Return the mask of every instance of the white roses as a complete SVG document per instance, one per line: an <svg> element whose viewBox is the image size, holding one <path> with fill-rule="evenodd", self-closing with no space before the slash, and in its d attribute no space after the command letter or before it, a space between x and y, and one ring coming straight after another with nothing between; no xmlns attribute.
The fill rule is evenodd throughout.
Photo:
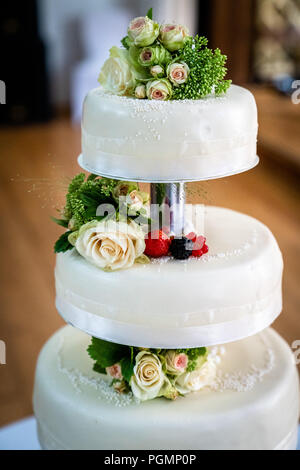
<svg viewBox="0 0 300 470"><path fill-rule="evenodd" d="M121 222L117 222L113 220L104 220L99 222L95 221L85 224L80 228L76 239L74 242L76 248L79 253L90 262L100 268L108 270L116 270L130 267L134 264L135 260L141 256L145 249L144 233L141 228L133 221L129 223Z"/></svg>
<svg viewBox="0 0 300 470"><path fill-rule="evenodd" d="M138 74L134 68L130 64L128 50L118 48L115 46L110 49L110 56L103 65L98 80L105 90L118 95L127 95L133 93L137 83Z"/></svg>
<svg viewBox="0 0 300 470"><path fill-rule="evenodd" d="M199 357L200 363L195 370L179 375L176 381L175 385L180 393L185 394L191 392L195 392L211 384L216 375L216 364L214 360L209 357L203 365L203 358Z"/></svg>
<svg viewBox="0 0 300 470"><path fill-rule="evenodd" d="M137 354L134 369L134 374L131 379L130 384L133 393L139 400L143 401L155 398L159 396L162 388L166 379L166 378L162 370L162 365L158 357L145 349Z"/></svg>
<svg viewBox="0 0 300 470"><path fill-rule="evenodd" d="M170 350L156 355L148 350L142 350L136 355L135 364L130 382L132 392L136 398L143 401L163 396L173 400L180 394L184 395L190 392L196 392L212 383L216 374L216 362L213 356L205 354L198 357L195 368L189 372L187 370L189 359L187 354L174 350Z"/></svg>

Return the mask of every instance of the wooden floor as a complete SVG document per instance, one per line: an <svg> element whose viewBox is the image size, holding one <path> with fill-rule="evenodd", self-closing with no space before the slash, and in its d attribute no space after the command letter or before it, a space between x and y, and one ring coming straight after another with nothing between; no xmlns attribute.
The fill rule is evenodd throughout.
<svg viewBox="0 0 300 470"><path fill-rule="evenodd" d="M0 338L7 344L7 365L0 365L0 426L32 413L31 400L35 365L39 350L50 335L63 324L55 309L53 272L54 264L53 243L62 230L50 221L50 214L55 215L55 208L62 206L63 196L70 177L79 171L75 158L80 152L80 130L71 126L67 119L62 118L49 124L32 126L16 129L0 129L1 162L0 185L0 203L1 225L0 237L1 257L1 295ZM300 234L299 179L264 158L257 168L247 173L216 181L190 185L189 192L191 200L230 207L251 215L265 222L275 234L282 249L285 261L284 286L284 314L275 322L275 328L291 343L300 337L299 309L300 303Z"/></svg>

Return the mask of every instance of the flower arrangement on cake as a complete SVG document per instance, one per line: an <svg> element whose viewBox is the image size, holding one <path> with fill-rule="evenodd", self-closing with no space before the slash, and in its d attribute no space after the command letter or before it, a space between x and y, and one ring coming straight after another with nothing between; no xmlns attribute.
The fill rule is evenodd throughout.
<svg viewBox="0 0 300 470"><path fill-rule="evenodd" d="M138 183L129 181L122 181L105 178L91 174L87 178L83 172L74 177L69 186L66 198L66 205L60 214L60 218L53 218L54 222L67 229L59 238L55 244L54 249L56 253L65 252L75 247L78 253L91 263L104 270L113 271L120 269L130 268L134 263L149 263L151 258L158 258L171 255L174 259L185 260L192 256L198 258L208 252L205 236L197 236L193 231L185 236L175 237L166 226L161 230L150 230L152 221L149 216L149 194L140 190Z"/></svg>
<svg viewBox="0 0 300 470"><path fill-rule="evenodd" d="M188 393L197 391L211 384L216 374L216 356L209 353L205 347L186 349L162 349L140 348L112 343L93 337L90 345L87 350L91 358L96 361L93 368L95 372L108 375L111 379L111 384L118 393L126 393L131 392L138 400L143 401L161 397L173 400Z"/></svg>
<svg viewBox="0 0 300 470"><path fill-rule="evenodd" d="M227 70L225 66L227 58L219 49L212 50L207 47L208 42L205 37L191 36L186 26L178 24L159 24L152 20L152 9L150 9L145 17L134 18L129 24L127 35L121 41L123 48L113 46L110 50L110 56L104 64L99 75L99 82L105 90L113 94L131 96L139 99L164 100L200 99L212 93L219 95L226 92L232 80L224 80Z"/></svg>

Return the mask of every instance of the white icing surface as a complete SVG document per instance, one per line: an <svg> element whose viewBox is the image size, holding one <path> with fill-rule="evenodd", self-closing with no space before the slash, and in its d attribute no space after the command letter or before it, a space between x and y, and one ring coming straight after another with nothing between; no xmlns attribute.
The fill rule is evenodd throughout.
<svg viewBox="0 0 300 470"><path fill-rule="evenodd" d="M267 227L249 216L226 209L214 207L205 207L204 230L210 250L208 254L199 259L190 259L184 262L165 258L147 265L136 265L129 269L115 272L105 272L90 264L74 250L57 256L56 273L57 306L60 313L66 321L93 335L119 343L153 347L192 347L230 342L255 333L270 325L281 311L282 303L281 293L282 257L275 239Z"/></svg>
<svg viewBox="0 0 300 470"><path fill-rule="evenodd" d="M211 96L200 100L163 101L140 100L132 98L115 96L104 92L100 87L89 92L84 102L82 124L82 156L79 163L90 172L114 177L134 180L165 181L199 180L219 177L240 172L253 167L258 161L256 153L257 126L257 110L254 96L246 89L232 85L226 94L220 97Z"/></svg>
<svg viewBox="0 0 300 470"><path fill-rule="evenodd" d="M92 362L85 351L90 340L87 335L70 327L64 327L49 340L41 352L37 365L34 396L34 409L39 425L39 437L43 449L235 449L260 449L295 448L295 433L299 412L299 398L298 379L292 353L287 345L274 330L269 329L250 338L227 345L220 361L218 377L213 387L178 399L173 403L162 398L138 404L132 396L119 395L108 386L104 377L92 371Z"/></svg>

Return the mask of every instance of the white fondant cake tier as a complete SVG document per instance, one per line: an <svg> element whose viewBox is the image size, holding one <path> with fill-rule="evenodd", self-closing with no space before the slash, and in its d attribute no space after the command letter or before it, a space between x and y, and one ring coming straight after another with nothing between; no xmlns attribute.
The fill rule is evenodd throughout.
<svg viewBox="0 0 300 470"><path fill-rule="evenodd" d="M71 327L64 327L49 340L42 350L37 365L34 395L34 409L38 424L39 437L42 449L235 449L295 449L299 408L298 378L293 356L287 344L274 330L268 329L257 335L225 346L225 353L221 357L217 379L211 388L187 395L172 402L162 398L140 403L131 396L118 394L108 385L106 377L92 371L93 362L85 351L91 339L87 335Z"/></svg>
<svg viewBox="0 0 300 470"><path fill-rule="evenodd" d="M253 95L247 90L238 86L232 85L226 94L220 97L212 96L199 100L165 101L145 100L111 95L98 88L91 90L86 97L83 108L82 131L82 155L79 161L81 166L93 173L121 179L148 181L183 181L216 178L244 171L256 165L258 161L256 153L257 125L257 109Z"/></svg>
<svg viewBox="0 0 300 470"><path fill-rule="evenodd" d="M204 216L204 231L210 251L203 258L178 261L167 258L151 262L147 265L136 264L130 269L112 272L105 272L88 262L74 250L57 256L56 272L57 309L66 321L94 336L120 343L148 347L193 347L223 343L242 338L255 333L270 325L281 311L282 305L281 289L282 267L282 257L275 239L267 227L252 217L228 209L206 206Z"/></svg>

